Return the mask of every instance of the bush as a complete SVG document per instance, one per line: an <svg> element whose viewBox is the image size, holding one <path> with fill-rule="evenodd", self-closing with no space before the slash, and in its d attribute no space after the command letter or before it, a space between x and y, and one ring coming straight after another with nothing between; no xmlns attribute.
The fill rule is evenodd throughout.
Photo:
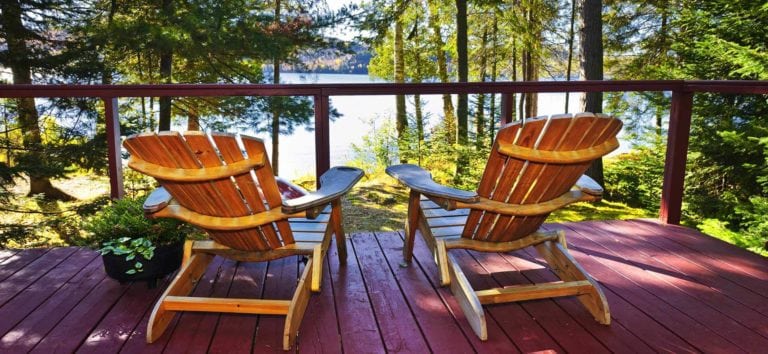
<svg viewBox="0 0 768 354"><path fill-rule="evenodd" d="M144 216L143 204L146 197L138 198L125 198L117 200L106 206L94 215L86 219L82 224L82 229L88 233L86 237L81 239L78 243L94 248L99 248L107 243L124 238L135 239L145 238L156 246L169 245L184 240L187 234L194 233L195 229L191 226L173 219L149 219Z"/></svg>
<svg viewBox="0 0 768 354"><path fill-rule="evenodd" d="M740 215L743 219L742 226L743 242L745 247L755 252L766 254L768 250L768 198L760 196L755 196L749 199L750 203L745 205L741 205L736 208L736 213Z"/></svg>
<svg viewBox="0 0 768 354"><path fill-rule="evenodd" d="M604 170L605 180L605 196L607 200L622 202L632 206L654 211L659 210L663 178L664 160L665 160L663 142L658 139L649 144L640 146L630 152L611 159L606 159Z"/></svg>

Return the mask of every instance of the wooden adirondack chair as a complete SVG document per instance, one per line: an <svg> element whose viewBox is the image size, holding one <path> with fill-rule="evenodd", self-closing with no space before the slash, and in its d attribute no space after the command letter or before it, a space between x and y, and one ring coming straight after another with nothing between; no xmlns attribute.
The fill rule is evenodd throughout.
<svg viewBox="0 0 768 354"><path fill-rule="evenodd" d="M208 232L210 240L187 242L182 268L154 307L148 324L147 341L151 343L160 337L178 311L226 312L256 314L286 315L283 344L286 351L294 344L311 290L317 292L320 288L324 257L330 243L331 234L335 234L340 261L345 262L346 254L340 200L363 175L360 169L336 166L320 177L321 189L300 198L282 201L262 140L223 134L163 132L139 134L128 138L123 144L131 155L128 165L138 171L156 178L162 186L151 194L144 206L147 217L171 217L191 223ZM296 255L309 257L291 300L278 300L188 297L215 255L239 261L266 261ZM308 227L309 222L317 225Z"/></svg>
<svg viewBox="0 0 768 354"><path fill-rule="evenodd" d="M488 338L482 305L563 296L576 296L597 321L606 325L610 323L608 304L598 285L568 253L564 231L543 231L538 229L551 212L573 202L599 200L603 189L590 178L582 175L594 159L601 157L620 146L616 136L622 125L619 119L588 113L565 115L535 118L505 126L498 133L477 192L464 191L440 185L433 181L429 173L417 166L408 164L389 167L386 172L410 188L404 257L406 262L411 262L415 234L418 229L435 256L443 285L449 285L475 333L483 340ZM563 281L543 284L521 285L474 291L449 249L464 249L486 252L507 252L533 246Z"/></svg>

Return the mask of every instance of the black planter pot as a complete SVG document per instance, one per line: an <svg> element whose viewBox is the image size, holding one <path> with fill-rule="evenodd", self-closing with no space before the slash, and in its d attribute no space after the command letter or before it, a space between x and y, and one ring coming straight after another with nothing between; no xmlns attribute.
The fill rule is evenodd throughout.
<svg viewBox="0 0 768 354"><path fill-rule="evenodd" d="M126 262L124 254L119 256L112 254L102 255L105 270L108 276L118 281L122 284L135 281L146 281L148 288L155 288L158 279L162 278L178 269L180 266L183 255L183 241L175 244L157 247L151 260L147 260L143 256L139 255L134 259ZM132 269L136 261L140 261L143 265L143 271L132 274L127 274L126 271Z"/></svg>

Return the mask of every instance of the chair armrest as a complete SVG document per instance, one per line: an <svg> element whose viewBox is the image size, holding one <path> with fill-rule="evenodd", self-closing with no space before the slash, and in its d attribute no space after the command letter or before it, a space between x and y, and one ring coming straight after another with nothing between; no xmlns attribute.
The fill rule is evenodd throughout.
<svg viewBox="0 0 768 354"><path fill-rule="evenodd" d="M604 190L602 186L601 186L594 180L590 177L586 175L582 175L574 186L582 192L590 195L599 197L602 196Z"/></svg>
<svg viewBox="0 0 768 354"><path fill-rule="evenodd" d="M160 187L156 189L148 196L143 205L144 212L147 214L153 214L169 205L173 198L167 191L164 187Z"/></svg>
<svg viewBox="0 0 768 354"><path fill-rule="evenodd" d="M282 206L282 211L287 214L292 214L325 205L347 193L364 175L363 171L357 168L349 167L333 167L320 177L320 183L321 187L317 190L306 195L298 198L283 201Z"/></svg>
<svg viewBox="0 0 768 354"><path fill-rule="evenodd" d="M466 203L473 203L478 201L479 197L476 192L465 191L442 185L434 182L430 173L418 166L411 164L403 164L399 165L391 166L386 169L386 173L412 189L425 195L454 200Z"/></svg>

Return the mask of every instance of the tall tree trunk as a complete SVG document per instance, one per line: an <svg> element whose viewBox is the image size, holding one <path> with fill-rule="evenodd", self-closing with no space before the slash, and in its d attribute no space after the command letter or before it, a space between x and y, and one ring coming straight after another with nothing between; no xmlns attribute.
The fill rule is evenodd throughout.
<svg viewBox="0 0 768 354"><path fill-rule="evenodd" d="M279 175L279 154L280 118L281 111L280 113L278 102L281 98L281 97L274 96L270 98L272 103L272 119L271 126L272 148L272 167L274 175ZM280 84L280 59L276 55L273 59L273 84ZM274 15L276 24L279 24L281 13L281 0L276 0L275 3Z"/></svg>
<svg viewBox="0 0 768 354"><path fill-rule="evenodd" d="M675 6L667 1L665 1L660 4L661 14L661 22L659 32L659 38L658 51L656 57L661 61L665 60L669 46L669 30L668 26L670 6ZM655 131L658 138L662 138L663 134L662 117L662 112L660 109L656 109L655 126ZM651 93L655 96L660 99L663 97L663 93ZM657 64L661 66L661 63Z"/></svg>
<svg viewBox="0 0 768 354"><path fill-rule="evenodd" d="M517 39L513 37L512 42L512 82L518 81L518 48ZM515 101L517 98L517 94L511 94L510 98L512 102L509 103L509 107L511 107L511 111L509 113L513 120L520 119L524 118L521 116L516 118L517 114L523 110L521 109L517 109L517 105ZM522 103L524 95L520 95L520 102Z"/></svg>
<svg viewBox="0 0 768 354"><path fill-rule="evenodd" d="M190 104L188 108L188 112L187 131L199 131L200 129L199 119L199 115L197 107L195 102L193 101L191 105Z"/></svg>
<svg viewBox="0 0 768 354"><path fill-rule="evenodd" d="M539 58L537 45L541 40L541 35L540 31L535 23L536 19L532 8L528 8L526 11L527 22L531 33L528 34L533 38L524 45L523 60L523 71L524 81L538 81L538 77ZM534 92L524 93L524 112L525 117L534 117L538 115L538 93Z"/></svg>
<svg viewBox="0 0 768 354"><path fill-rule="evenodd" d="M28 35L22 21L22 9L18 0L3 0L0 6L0 20L6 33L7 61L12 72L13 84L32 84L31 55L26 42ZM22 133L22 144L27 153L30 160L43 165L45 157L41 154L43 146L39 124L39 117L34 98L16 98L20 129ZM52 186L49 178L42 174L28 171L30 182L30 189L28 195L44 194L46 198L62 200L74 200L75 198Z"/></svg>
<svg viewBox="0 0 768 354"><path fill-rule="evenodd" d="M480 149L484 146L485 130L485 93L477 95L475 119L476 131L476 149ZM484 26L483 30L483 34L481 38L480 58L479 67L480 65L479 82L486 82L486 76L487 64L488 26Z"/></svg>
<svg viewBox="0 0 768 354"><path fill-rule="evenodd" d="M394 74L395 83L405 83L405 73L403 27L402 17L404 10L404 4L403 0L398 0L397 5L398 13L395 21L394 56L395 76ZM398 136L399 157L401 163L406 163L407 159L404 152L407 148L407 143L405 140L406 131L408 127L406 107L405 95L396 95L396 128Z"/></svg>
<svg viewBox="0 0 768 354"><path fill-rule="evenodd" d="M446 52L444 49L445 44L443 41L440 26L438 19L438 3L434 0L427 0L430 14L429 12L428 22L429 26L432 30L432 37L433 45L436 50L437 63L438 67L438 75L441 83L448 83L449 81L447 66ZM445 129L449 138L448 144L452 144L456 142L456 118L453 104L450 94L442 94Z"/></svg>
<svg viewBox="0 0 768 354"><path fill-rule="evenodd" d="M496 82L497 78L497 57L498 35L498 14L495 10L493 14L492 37L492 51L491 58L492 56L491 73L491 82ZM495 131L496 113L496 94L491 94L490 99L488 135L489 137L489 144L493 145Z"/></svg>
<svg viewBox="0 0 768 354"><path fill-rule="evenodd" d="M424 120L422 102L420 94L414 94L414 113L416 129L416 137L417 149L416 153L418 166L421 166L422 162L422 151L424 144ZM415 55L415 80L421 84L423 75L422 71L423 65L424 65L420 55Z"/></svg>
<svg viewBox="0 0 768 354"><path fill-rule="evenodd" d="M170 97L159 97L159 114L158 129L161 131L166 131L171 129L171 112L172 98ZM171 48L167 46L160 51L160 71L161 81L164 83L172 83L172 62L173 52ZM163 19L167 25L172 16L173 8L173 0L163 0L162 5Z"/></svg>
<svg viewBox="0 0 768 354"><path fill-rule="evenodd" d="M574 46L575 31L576 7L576 0L571 0L571 5L570 24L568 38L568 55L566 73L566 80L567 82L571 81L572 65L574 50L573 46ZM565 97L564 112L569 112L569 106L570 92L566 92Z"/></svg>
<svg viewBox="0 0 768 354"><path fill-rule="evenodd" d="M467 0L456 0L456 41L458 82L468 82L468 51L467 12ZM457 105L457 128L458 142L461 147L466 147L468 143L468 94L459 94ZM460 152L457 161L457 166L455 179L458 183L459 178L465 174L468 169L468 158L465 154Z"/></svg>
<svg viewBox="0 0 768 354"><path fill-rule="evenodd" d="M582 77L586 80L603 80L603 56L602 33L602 0L583 0L581 12L581 65ZM582 107L584 111L596 113L602 113L602 92L590 92L583 95ZM586 173L602 186L604 184L603 165L601 158L594 161Z"/></svg>
<svg viewBox="0 0 768 354"><path fill-rule="evenodd" d="M417 135L417 149L418 165L421 166L422 162L422 149L424 145L424 128L422 103L421 99L420 94L414 94L414 105Z"/></svg>

